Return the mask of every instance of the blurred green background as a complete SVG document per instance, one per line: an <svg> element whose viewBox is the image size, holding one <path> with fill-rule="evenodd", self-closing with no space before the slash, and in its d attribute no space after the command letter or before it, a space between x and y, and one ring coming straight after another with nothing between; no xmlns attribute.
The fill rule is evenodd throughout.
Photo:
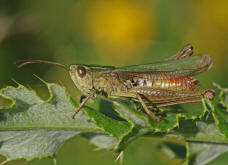
<svg viewBox="0 0 228 165"><path fill-rule="evenodd" d="M32 74L35 74L49 82L54 82L63 84L72 95L78 100L80 93L74 86L69 76L65 71L53 66L48 66L40 64L29 65L19 70L13 62L24 59L38 59L54 61L69 65L75 63L89 64L112 65L120 66L153 62L162 60L167 58L174 54L188 43L192 44L196 53L206 53L212 56L214 62L214 66L210 71L196 77L200 80L203 88L214 88L211 82L216 82L223 86L228 86L227 70L228 54L228 1L224 0L214 1L201 0L195 1L167 0L163 1L155 0L143 0L139 1L133 0L126 1L122 0L61 0L41 0L37 1L25 0L0 0L0 88L10 85L15 85L13 79L34 89L43 97L47 98L48 94L44 85ZM97 164L102 165L113 164L116 156L112 151L94 151L95 147L91 145L84 139L80 137L75 137L61 147L57 155L57 164L71 165L80 164ZM141 138L132 143L125 152L124 159L124 164L128 165L147 164L180 164L183 162L179 159L172 159L166 156L157 149L158 139L145 138ZM34 160L28 163L30 165L36 165L40 164L44 165L52 163L52 160L47 158L42 160ZM228 154L224 154L210 164L226 164ZM8 163L9 165L24 164L22 160ZM5 159L0 156L0 160Z"/></svg>

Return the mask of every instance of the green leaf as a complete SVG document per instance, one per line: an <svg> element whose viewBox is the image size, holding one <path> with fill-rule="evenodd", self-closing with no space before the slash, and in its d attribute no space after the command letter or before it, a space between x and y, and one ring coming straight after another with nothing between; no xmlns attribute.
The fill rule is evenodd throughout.
<svg viewBox="0 0 228 165"><path fill-rule="evenodd" d="M227 137L228 137L228 90L226 89L221 88L221 90L219 94L219 104L218 104L215 106L209 103L209 106L208 106L211 110L215 120L215 122L221 132Z"/></svg>
<svg viewBox="0 0 228 165"><path fill-rule="evenodd" d="M79 113L74 121L71 117L75 110L73 106L69 102L69 97L64 88L54 84L47 83L50 97L47 101L43 100L37 96L35 92L28 89L21 85L16 88L14 87L8 87L1 90L1 96L11 102L11 106L4 106L0 107L0 132L1 130L0 139L0 153L8 158L8 160L23 158L29 160L36 158L51 157L55 156L56 151L60 145L73 136L83 133L85 137L87 132L91 133L87 137L90 138L92 143L99 145L100 140L105 138L105 132L92 122L89 117L82 112ZM113 145L105 145L103 144L99 147L109 148L113 148ZM103 136L100 136L102 132ZM92 137L92 133L94 133Z"/></svg>
<svg viewBox="0 0 228 165"><path fill-rule="evenodd" d="M69 128L70 130L74 129L75 130L86 130L99 131L100 129L93 123L88 121L91 120L85 115L81 113L78 116L77 120L72 120L71 117L72 113L76 110L69 104L68 100L69 100L63 88L59 86L52 84L47 84L48 90L49 88L50 98L45 101L38 97L35 92L28 89L21 85L16 88L12 87L8 87L1 90L1 95L7 99L11 100L12 104L8 107L2 107L0 110L1 114L0 115L0 130L12 130L35 129L63 129Z"/></svg>
<svg viewBox="0 0 228 165"><path fill-rule="evenodd" d="M228 151L228 139L222 134L214 123L209 119L207 120L196 121L188 120L181 120L180 123L180 127L174 130L167 134L163 135L163 138L176 139L182 140L186 141L186 146L187 150L186 155L186 164L193 165L200 165L209 163L211 161L222 154ZM178 153L179 148L168 148L170 149L169 153L174 153ZM175 154L175 157L179 155Z"/></svg>
<svg viewBox="0 0 228 165"><path fill-rule="evenodd" d="M77 135L78 134L80 134L80 131L67 131L35 130L28 130L24 131L1 131L0 140L1 140L1 144L0 153L8 158L6 160L10 160L22 158L29 160L36 158L51 157L55 156L56 152L60 145L70 138Z"/></svg>
<svg viewBox="0 0 228 165"><path fill-rule="evenodd" d="M222 154L226 152L228 152L228 143L227 139L228 135L228 106L227 102L228 94L227 95L228 90L220 87L219 86L220 92L216 99L219 102L214 105L208 100L205 100L204 104L208 111L212 112L213 118L215 122L211 123L202 123L197 127L201 129L200 130L201 136L204 136L203 140L204 140L203 144L201 141L192 141L190 140L187 144L187 164L194 165L202 165L207 164ZM208 139L208 143L206 141L207 141Z"/></svg>
<svg viewBox="0 0 228 165"><path fill-rule="evenodd" d="M159 150L160 150L167 155L172 158L182 158L182 159L186 157L186 149L184 145L185 144L180 143L168 142L161 142L160 144L159 142L157 146Z"/></svg>
<svg viewBox="0 0 228 165"><path fill-rule="evenodd" d="M227 98L225 90L223 89L213 105L209 100L203 100L203 104L191 104L184 106L176 106L158 109L160 110L154 114L161 115L161 122L151 119L144 113L134 108L134 104L130 101L110 100L98 97L94 102L87 103L83 108L73 121L71 117L78 106L77 102L68 94L64 88L58 85L44 82L48 88L50 97L46 100L42 99L33 91L21 85L17 87L9 87L1 89L0 96L10 102L10 105L0 106L0 154L6 156L6 160L10 160L23 158L29 160L36 158L55 157L59 146L69 139L77 135L87 138L89 142L95 145L99 148L114 150L118 152L122 151L134 140L142 136L146 136L162 138L170 143L170 139L178 141L187 141L186 162L195 165L213 160L214 158L227 151L228 138L227 137ZM168 145L169 149L162 147L169 155L183 157L176 145ZM210 155L211 148L214 149L214 154Z"/></svg>
<svg viewBox="0 0 228 165"><path fill-rule="evenodd" d="M224 144L208 143L192 142L188 142L190 143L187 143L187 161L186 163L190 165L205 165L207 164L225 152L227 152L228 150L228 144Z"/></svg>

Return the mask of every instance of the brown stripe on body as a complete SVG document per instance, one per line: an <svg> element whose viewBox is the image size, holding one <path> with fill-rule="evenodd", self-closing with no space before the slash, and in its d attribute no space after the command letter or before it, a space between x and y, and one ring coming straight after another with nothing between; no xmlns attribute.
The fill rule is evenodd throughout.
<svg viewBox="0 0 228 165"><path fill-rule="evenodd" d="M129 92L133 92L142 95L144 100L147 102L166 102L179 100L192 98L196 98L207 97L208 91L209 90L191 91L177 91L161 89L154 89L142 87L136 87L131 89L130 88Z"/></svg>

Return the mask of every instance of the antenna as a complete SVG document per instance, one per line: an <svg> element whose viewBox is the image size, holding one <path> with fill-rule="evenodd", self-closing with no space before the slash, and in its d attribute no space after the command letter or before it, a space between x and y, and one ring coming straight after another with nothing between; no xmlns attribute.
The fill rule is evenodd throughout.
<svg viewBox="0 0 228 165"><path fill-rule="evenodd" d="M53 65L64 68L65 70L69 71L69 67L68 69L65 65L58 63L49 61L41 60L19 60L21 61L17 61L13 64L18 64L18 68L20 68L28 64L39 63Z"/></svg>

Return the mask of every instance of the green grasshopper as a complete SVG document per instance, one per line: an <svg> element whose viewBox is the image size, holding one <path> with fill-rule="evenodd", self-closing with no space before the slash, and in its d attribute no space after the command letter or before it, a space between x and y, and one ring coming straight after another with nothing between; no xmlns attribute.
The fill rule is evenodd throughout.
<svg viewBox="0 0 228 165"><path fill-rule="evenodd" d="M165 61L154 63L121 67L77 64L69 66L69 68L61 64L53 62L40 60L27 60L19 61L19 68L27 64L36 63L44 63L59 66L69 71L71 78L76 86L83 94L78 108L72 117L74 119L76 114L79 112L84 105L91 97L95 98L97 94L101 94L109 98L130 99L141 104L144 111L153 119L160 121L159 117L153 114L151 110L155 108L187 103L197 102L201 102L202 98L214 99L215 93L213 89L199 90L195 90L200 84L197 79L190 77L210 69L213 65L211 57L204 54L200 54L192 56L193 52L193 48L190 44L187 45L176 54Z"/></svg>

